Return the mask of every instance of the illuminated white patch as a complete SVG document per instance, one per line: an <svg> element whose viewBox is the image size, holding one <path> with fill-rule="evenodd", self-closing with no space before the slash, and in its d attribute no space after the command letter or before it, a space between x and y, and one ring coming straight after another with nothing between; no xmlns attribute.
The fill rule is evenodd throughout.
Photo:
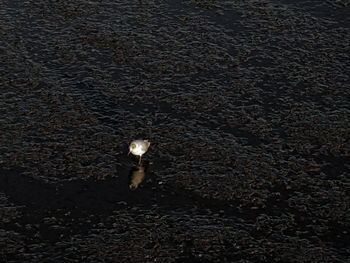
<svg viewBox="0 0 350 263"><path fill-rule="evenodd" d="M150 143L146 140L136 140L132 142L131 143L129 147L130 152L134 155L138 156L142 156L148 150Z"/></svg>

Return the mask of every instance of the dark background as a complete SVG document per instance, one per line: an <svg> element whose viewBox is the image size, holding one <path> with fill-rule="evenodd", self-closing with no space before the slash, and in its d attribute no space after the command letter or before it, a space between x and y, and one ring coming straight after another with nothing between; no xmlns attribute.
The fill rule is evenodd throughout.
<svg viewBox="0 0 350 263"><path fill-rule="evenodd" d="M200 1L126 1L108 0L32 1L0 1L0 262L335 262L349 262L349 209L350 117L349 64L349 1ZM127 155L129 142L138 138L150 139L151 145L144 157L142 170L136 167L137 159ZM141 182L134 191L128 187L132 182Z"/></svg>

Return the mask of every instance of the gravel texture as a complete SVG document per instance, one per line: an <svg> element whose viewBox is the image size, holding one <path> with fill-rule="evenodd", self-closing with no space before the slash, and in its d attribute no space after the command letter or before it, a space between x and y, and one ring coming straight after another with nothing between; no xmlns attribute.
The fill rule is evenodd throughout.
<svg viewBox="0 0 350 263"><path fill-rule="evenodd" d="M321 262L350 262L349 238L350 220L350 94L349 83L350 25L348 0L308 1L273 0L269 1L247 0L230 1L210 0L157 1L81 0L2 0L0 7L0 262ZM136 167L137 159L127 155L129 142L138 138L149 139L152 145L143 157L143 167Z"/></svg>

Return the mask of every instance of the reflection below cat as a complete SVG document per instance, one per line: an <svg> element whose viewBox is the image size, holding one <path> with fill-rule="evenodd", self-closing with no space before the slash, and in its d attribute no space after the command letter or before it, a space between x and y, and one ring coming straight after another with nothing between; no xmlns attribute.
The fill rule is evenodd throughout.
<svg viewBox="0 0 350 263"><path fill-rule="evenodd" d="M137 166L132 168L129 175L129 186L130 190L134 190L138 188L138 187L144 179L146 172L146 166L143 166L139 165Z"/></svg>

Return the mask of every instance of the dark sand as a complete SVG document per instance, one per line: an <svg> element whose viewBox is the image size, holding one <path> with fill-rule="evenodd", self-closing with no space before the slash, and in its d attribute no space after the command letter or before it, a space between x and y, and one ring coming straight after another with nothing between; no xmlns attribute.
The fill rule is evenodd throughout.
<svg viewBox="0 0 350 263"><path fill-rule="evenodd" d="M350 66L349 1L250 1L129 1L107 0L34 1L0 0L0 262L290 262L350 262L349 238L350 220L350 107L349 72ZM136 168L137 158L127 155L129 141L138 138L150 139L151 147L143 157L143 168Z"/></svg>

